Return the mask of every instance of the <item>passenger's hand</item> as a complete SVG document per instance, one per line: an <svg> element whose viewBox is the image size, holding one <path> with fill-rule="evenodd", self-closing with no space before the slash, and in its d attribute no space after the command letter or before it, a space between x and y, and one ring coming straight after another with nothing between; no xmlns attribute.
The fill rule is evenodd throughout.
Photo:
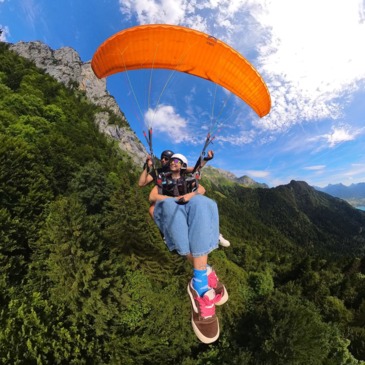
<svg viewBox="0 0 365 365"><path fill-rule="evenodd" d="M152 159L151 155L147 155L146 162L148 167L151 167L153 165L152 160Z"/></svg>
<svg viewBox="0 0 365 365"><path fill-rule="evenodd" d="M197 190L195 191L190 193L184 194L186 195L179 196L176 198L176 202L180 203L185 203L187 202L195 196L199 194L201 192Z"/></svg>
<svg viewBox="0 0 365 365"><path fill-rule="evenodd" d="M204 195L206 191L206 189L201 185L199 185L198 188L198 193Z"/></svg>
<svg viewBox="0 0 365 365"><path fill-rule="evenodd" d="M207 154L208 155L204 157L204 161L206 161L206 162L212 159L213 159L214 155L214 154L213 150L209 150Z"/></svg>

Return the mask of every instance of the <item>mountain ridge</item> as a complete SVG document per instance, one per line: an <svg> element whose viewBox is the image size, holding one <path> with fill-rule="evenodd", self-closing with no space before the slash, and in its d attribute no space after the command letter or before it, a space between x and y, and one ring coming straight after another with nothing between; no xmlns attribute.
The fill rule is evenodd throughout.
<svg viewBox="0 0 365 365"><path fill-rule="evenodd" d="M245 225L249 216L255 222L259 221L263 223L265 228L278 233L270 233L275 235L279 233L301 247L305 247L325 252L330 255L336 254L363 255L365 251L365 212L356 209L344 200L316 190L304 181L297 181L293 180L288 184L266 189L250 189L239 187L218 187L219 191L224 194L225 189L233 189L229 196L234 196L245 208L238 216L233 207L227 208L229 204L224 196L215 196L225 213L233 220L236 216L236 226Z"/></svg>

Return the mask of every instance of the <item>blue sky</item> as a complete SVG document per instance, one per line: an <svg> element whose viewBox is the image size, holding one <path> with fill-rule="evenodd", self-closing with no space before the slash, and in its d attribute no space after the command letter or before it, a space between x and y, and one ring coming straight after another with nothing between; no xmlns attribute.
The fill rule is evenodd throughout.
<svg viewBox="0 0 365 365"><path fill-rule="evenodd" d="M365 0L127 0L126 0L0 0L0 26L3 30L0 40L12 43L39 40L56 49L66 46L74 48L85 62L90 60L100 44L118 31L139 24L167 23L186 26L208 33L229 44L249 60L264 78L271 94L272 108L268 116L260 119L241 101L213 84L185 74L177 74L167 83L171 73L157 71L153 73L131 71L128 75L118 74L107 79L107 88L117 101L132 127L143 143L144 124L151 123L154 131L154 151L157 155L166 148L185 154L192 165L199 155L212 119L217 120L220 126L213 144L215 155L212 165L232 172L238 177L246 175L271 187L289 183L291 179L307 181L310 185L325 186L330 183L342 183L346 185L365 181Z"/></svg>

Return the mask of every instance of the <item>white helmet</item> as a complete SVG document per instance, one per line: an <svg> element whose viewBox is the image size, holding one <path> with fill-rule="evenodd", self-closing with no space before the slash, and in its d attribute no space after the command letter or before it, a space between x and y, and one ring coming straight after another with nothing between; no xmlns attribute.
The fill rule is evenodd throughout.
<svg viewBox="0 0 365 365"><path fill-rule="evenodd" d="M182 162L183 163L181 168L184 169L186 169L188 164L188 162L187 158L183 155L178 153L174 154L170 157L170 160L172 160L176 158L177 159L181 160Z"/></svg>

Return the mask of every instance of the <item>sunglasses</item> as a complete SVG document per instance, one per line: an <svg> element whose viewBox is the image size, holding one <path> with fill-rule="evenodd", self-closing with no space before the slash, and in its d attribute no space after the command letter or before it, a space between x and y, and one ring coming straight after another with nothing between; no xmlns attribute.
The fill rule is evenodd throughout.
<svg viewBox="0 0 365 365"><path fill-rule="evenodd" d="M178 159L174 159L170 161L170 165L175 164L182 164L182 161Z"/></svg>
<svg viewBox="0 0 365 365"><path fill-rule="evenodd" d="M169 159L169 157L163 156L161 158L161 162L163 160L168 161Z"/></svg>

